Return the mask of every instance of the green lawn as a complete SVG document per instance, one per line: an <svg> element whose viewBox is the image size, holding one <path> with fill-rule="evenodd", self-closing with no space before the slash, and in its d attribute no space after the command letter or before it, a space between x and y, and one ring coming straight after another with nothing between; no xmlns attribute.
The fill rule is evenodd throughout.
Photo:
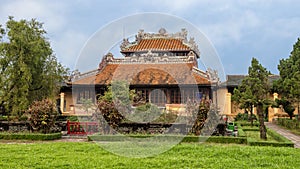
<svg viewBox="0 0 300 169"><path fill-rule="evenodd" d="M98 145L90 142L79 143L69 142L38 142L26 144L21 143L15 144L0 143L0 168L6 169L7 168L64 168L69 169L74 168L78 169L103 168L158 168L162 169L167 168L230 168L251 168L299 168L300 164L300 153L299 149L289 148L261 147L254 147L238 145L204 144L180 144L168 151L157 156L146 158L130 158L117 156L100 148Z"/></svg>
<svg viewBox="0 0 300 169"><path fill-rule="evenodd" d="M247 131L245 132L248 138L249 137L250 137L256 140L257 141L264 141L266 140L262 140L260 137L260 132L258 131ZM273 137L268 134L267 135L267 141L270 141L279 142L273 138Z"/></svg>

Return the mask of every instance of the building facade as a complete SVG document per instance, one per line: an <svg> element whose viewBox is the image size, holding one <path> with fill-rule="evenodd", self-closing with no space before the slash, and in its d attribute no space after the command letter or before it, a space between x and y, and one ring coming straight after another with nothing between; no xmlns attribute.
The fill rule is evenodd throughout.
<svg viewBox="0 0 300 169"><path fill-rule="evenodd" d="M143 95L147 101L167 110L180 110L188 100L195 100L204 98L213 100L214 94L213 90L217 83L217 79L215 75L212 71L203 71L198 68L198 60L200 57L200 52L196 43L193 38L187 39L187 32L184 28L179 32L170 35L166 30L162 28L156 33L147 33L141 30L137 33L134 41L130 42L128 39L124 39L120 47L121 48L119 56L115 56L111 53L106 54L101 61L98 68L92 71L84 73L75 72L72 77L71 81L66 84L62 89L60 97L60 108L63 114L81 114L88 113L81 109L83 100L89 99L96 104L97 97L104 94L108 86L114 81L125 81L129 84L130 88L135 90Z"/></svg>

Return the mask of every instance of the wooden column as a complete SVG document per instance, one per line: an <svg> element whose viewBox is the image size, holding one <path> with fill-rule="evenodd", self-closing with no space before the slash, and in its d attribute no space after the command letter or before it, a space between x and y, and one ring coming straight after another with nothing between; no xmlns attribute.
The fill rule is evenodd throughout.
<svg viewBox="0 0 300 169"><path fill-rule="evenodd" d="M226 95L226 104L225 102L226 106L225 105L226 108L226 114L231 114L231 93L227 92Z"/></svg>
<svg viewBox="0 0 300 169"><path fill-rule="evenodd" d="M63 114L64 111L64 98L65 94L64 93L60 93L60 109Z"/></svg>

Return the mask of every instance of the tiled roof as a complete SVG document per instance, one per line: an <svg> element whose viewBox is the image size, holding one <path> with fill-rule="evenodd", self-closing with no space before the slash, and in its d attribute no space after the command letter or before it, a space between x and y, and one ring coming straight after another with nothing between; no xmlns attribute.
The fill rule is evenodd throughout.
<svg viewBox="0 0 300 169"><path fill-rule="evenodd" d="M244 78L248 76L246 75L227 75L227 78L226 85L232 87L236 87L241 84ZM269 83L272 84L274 81L279 79L281 77L278 75L269 75L268 78Z"/></svg>
<svg viewBox="0 0 300 169"><path fill-rule="evenodd" d="M110 84L114 80L124 80L128 81L132 85L166 85L189 84L207 85L211 84L208 78L192 70L193 66L192 64L179 63L177 64L109 64L104 67L96 76L87 77L73 82L73 84L93 84L106 85Z"/></svg>
<svg viewBox="0 0 300 169"><path fill-rule="evenodd" d="M135 45L130 46L121 51L124 52L129 52L146 51L150 50L155 51L188 51L192 49L183 43L181 39L163 38L157 38L155 39L141 39L140 42Z"/></svg>

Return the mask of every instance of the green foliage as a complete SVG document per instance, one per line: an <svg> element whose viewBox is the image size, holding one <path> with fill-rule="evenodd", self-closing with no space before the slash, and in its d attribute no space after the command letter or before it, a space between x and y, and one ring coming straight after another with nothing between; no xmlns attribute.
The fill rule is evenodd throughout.
<svg viewBox="0 0 300 169"><path fill-rule="evenodd" d="M162 112L156 105L150 103L146 103L146 104L141 105L137 107L136 108L133 113L129 114L131 115L126 116L126 118L134 122L141 122L139 123L146 122L152 122L156 120L161 116Z"/></svg>
<svg viewBox="0 0 300 169"><path fill-rule="evenodd" d="M268 75L270 75L270 72L265 69L258 61L257 59L253 58L252 57L251 65L248 69L248 76L244 78L242 82L237 89L234 90L234 93L233 100L237 102L243 108L250 108L250 112L252 117L252 106L257 107L257 114L259 118L260 126L260 130L261 138L263 139L267 139L266 130L266 128L264 124L264 106L268 103L269 105L268 95L270 88L268 80Z"/></svg>
<svg viewBox="0 0 300 169"><path fill-rule="evenodd" d="M285 59L281 59L279 65L278 64L278 69L280 73L280 79L275 83L273 87L274 91L279 93L282 97L285 100L290 101L292 105L297 103L298 107L298 114L300 114L300 62L300 39L298 38L297 42L294 44L293 49L289 57Z"/></svg>
<svg viewBox="0 0 300 169"><path fill-rule="evenodd" d="M268 134L273 137L276 141L281 142L292 143L290 140L279 134L273 130L268 128Z"/></svg>
<svg viewBox="0 0 300 169"><path fill-rule="evenodd" d="M179 116L175 113L169 112L170 113L164 112L159 116L159 118L155 120L155 122L162 123L175 123L173 122L178 121L178 123L183 122L181 123L186 123L186 119L185 116Z"/></svg>
<svg viewBox="0 0 300 169"><path fill-rule="evenodd" d="M49 99L45 99L41 101L34 101L27 111L25 112L27 113L29 118L30 124L33 130L36 131L44 133L50 133L51 130L50 129L55 126L55 121L58 116L58 111L57 113L56 105Z"/></svg>
<svg viewBox="0 0 300 169"><path fill-rule="evenodd" d="M104 133L112 132L111 127L116 129L123 120L131 115L133 110L131 105L139 106L138 110L136 110L135 114L140 114L141 116L137 118L141 118L146 114L140 113L144 110L150 111L150 113L157 114L159 111L157 107L153 105L148 104L141 106L145 103L144 100L139 93L137 93L133 90L129 90L129 84L123 81L113 81L109 87L108 85L108 90L98 100L97 105L99 112L94 113L93 117L99 120L102 127ZM139 119L142 120L144 119Z"/></svg>
<svg viewBox="0 0 300 169"><path fill-rule="evenodd" d="M89 109L93 108L94 104L92 100L93 99L83 99L83 97L80 101L80 102L82 105L82 106L86 112L87 114L89 111Z"/></svg>
<svg viewBox="0 0 300 169"><path fill-rule="evenodd" d="M275 100L276 104L275 108L276 107L282 106L283 109L289 116L291 120L294 114L295 109L291 102L287 100L287 99L283 97L284 98L278 99Z"/></svg>
<svg viewBox="0 0 300 169"><path fill-rule="evenodd" d="M47 134L35 133L17 133L1 132L0 135L0 139L7 140L54 140L59 139L63 136L62 135L61 133L51 133Z"/></svg>
<svg viewBox="0 0 300 169"><path fill-rule="evenodd" d="M247 144L251 146L265 146L280 147L294 147L294 143L290 142L280 142L264 141L258 141L252 138L248 138L247 140Z"/></svg>
<svg viewBox="0 0 300 169"><path fill-rule="evenodd" d="M54 55L49 42L45 37L46 31L43 29L42 24L33 19L29 21L24 20L16 21L11 16L6 23L6 29L0 31L0 75L0 102L5 108L5 112L7 112L11 115L21 116L31 103L36 100L41 100L48 97L54 99L56 96L60 88L59 84L62 82L67 72L67 70L59 63Z"/></svg>
<svg viewBox="0 0 300 169"><path fill-rule="evenodd" d="M157 141L180 140L181 140L181 143L193 143L191 142L197 143L201 142L218 143L231 144L229 143L236 144L246 144L246 138L240 137L217 136L209 136L211 137L205 136L192 136L168 135L161 135L159 136L155 136L155 139L157 139ZM88 136L88 140L91 141L110 141L114 142L123 141L129 141L131 137L132 138L143 138L152 137L154 136L140 135L128 135L128 137L126 137L119 135L91 135L93 136Z"/></svg>
<svg viewBox="0 0 300 169"><path fill-rule="evenodd" d="M250 117L251 115L250 115L246 113L239 113L235 116L237 117L234 117L234 120L237 121L251 121ZM257 119L256 115L252 114L252 118L252 120L256 120Z"/></svg>
<svg viewBox="0 0 300 169"><path fill-rule="evenodd" d="M300 125L298 120L296 119L292 119L278 118L276 121L277 124L291 130L295 130L298 131L299 136L300 134Z"/></svg>

